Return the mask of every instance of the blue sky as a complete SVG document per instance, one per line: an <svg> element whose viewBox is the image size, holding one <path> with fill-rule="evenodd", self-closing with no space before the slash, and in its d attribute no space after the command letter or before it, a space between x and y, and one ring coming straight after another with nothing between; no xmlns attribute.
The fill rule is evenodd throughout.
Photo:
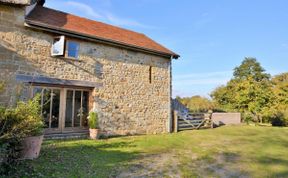
<svg viewBox="0 0 288 178"><path fill-rule="evenodd" d="M256 57L265 69L272 75L288 71L288 0L232 0L164 0L50 0L46 0L45 6L92 19L115 25L143 33L165 46L181 55L181 59L173 61L173 95L188 96L197 95L208 96L211 91L218 86L227 82L232 76L233 68L240 64L244 57Z"/></svg>

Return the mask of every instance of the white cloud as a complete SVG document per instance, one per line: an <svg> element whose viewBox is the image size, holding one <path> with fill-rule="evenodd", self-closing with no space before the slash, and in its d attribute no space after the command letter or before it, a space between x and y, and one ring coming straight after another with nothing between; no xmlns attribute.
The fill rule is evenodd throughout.
<svg viewBox="0 0 288 178"><path fill-rule="evenodd" d="M128 18L123 18L116 15L106 10L100 9L102 10L97 10L86 4L78 2L72 1L66 1L68 2L64 2L64 4L70 7L72 7L78 11L84 14L84 16L89 16L87 17L103 21L114 25L121 26L135 27L146 28L155 28L155 27L143 24L132 19ZM110 1L106 1L109 2L110 5Z"/></svg>
<svg viewBox="0 0 288 178"><path fill-rule="evenodd" d="M173 95L174 97L178 95L182 96L202 95L207 97L210 92L215 88L221 85L225 84L231 79L233 71L220 71L218 72L194 73L179 75L175 74L173 77L173 84L172 82L173 88Z"/></svg>
<svg viewBox="0 0 288 178"><path fill-rule="evenodd" d="M231 77L232 71L220 71L218 72L213 72L197 73L184 74L180 75L174 75L173 79L185 79L198 78L196 79L202 78L203 80L203 78L220 77L224 77L222 76L226 77L228 77L226 76Z"/></svg>
<svg viewBox="0 0 288 178"><path fill-rule="evenodd" d="M213 91L216 87L226 84L232 77L233 76L233 72L232 70L230 71L221 71L211 72L195 73L181 74L183 75L176 74L172 76L173 78L172 84L173 86L173 97L178 96L183 96L181 97L187 96L200 95L204 96L209 97L209 93ZM268 72L266 73L270 73L272 76L285 72L285 70L281 71L282 70L275 70L271 69L266 71Z"/></svg>
<svg viewBox="0 0 288 178"><path fill-rule="evenodd" d="M226 83L231 79L228 77L226 78L212 78L200 79L202 78L198 79L191 79L176 81L173 82L174 85L185 86L202 85L209 85L213 84L218 85L222 85Z"/></svg>
<svg viewBox="0 0 288 178"><path fill-rule="evenodd" d="M131 19L127 19L121 18L116 16L111 13L107 12L105 12L105 19L106 19L111 23L115 25L124 26L130 26L139 27L143 28L154 29L155 27L147 25L145 25L136 21Z"/></svg>
<svg viewBox="0 0 288 178"><path fill-rule="evenodd" d="M89 6L85 4L77 2L71 1L69 1L65 3L66 5L75 7L82 11L83 12L87 15L94 18L102 18L102 15L99 14L95 11Z"/></svg>

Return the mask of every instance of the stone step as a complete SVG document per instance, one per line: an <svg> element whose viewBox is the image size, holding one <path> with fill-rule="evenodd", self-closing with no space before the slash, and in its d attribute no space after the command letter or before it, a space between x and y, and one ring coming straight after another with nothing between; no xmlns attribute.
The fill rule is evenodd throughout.
<svg viewBox="0 0 288 178"><path fill-rule="evenodd" d="M56 139L77 139L88 138L89 134L89 132L80 132L76 133L62 133L46 134L44 135L44 139L49 139L47 140Z"/></svg>

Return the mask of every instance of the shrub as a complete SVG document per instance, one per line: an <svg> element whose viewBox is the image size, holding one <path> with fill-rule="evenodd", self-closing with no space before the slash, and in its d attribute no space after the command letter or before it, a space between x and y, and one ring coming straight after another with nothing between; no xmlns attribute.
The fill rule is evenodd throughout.
<svg viewBox="0 0 288 178"><path fill-rule="evenodd" d="M253 116L249 113L246 113L242 114L242 116L244 118L242 118L244 122L248 124L252 122L253 122Z"/></svg>
<svg viewBox="0 0 288 178"><path fill-rule="evenodd" d="M21 150L21 131L18 131L17 126L17 125L21 124L20 120L19 119L16 115L15 110L11 109L6 109L2 108L1 110L0 117L0 130L1 128L0 137L0 153L1 165L0 172L1 174L6 173L7 173L9 169L13 167L17 161L16 161L19 156L19 154Z"/></svg>
<svg viewBox="0 0 288 178"><path fill-rule="evenodd" d="M89 128L93 129L97 129L98 127L98 114L95 112L90 112L89 115Z"/></svg>
<svg viewBox="0 0 288 178"><path fill-rule="evenodd" d="M0 173L7 173L9 169L13 167L19 157L19 154L21 150L21 142L24 137L40 135L43 133L43 128L44 124L40 112L40 107L39 102L40 96L36 96L33 100L29 100L27 103L23 102L18 102L16 108L4 109L6 108L0 108L0 165L1 163Z"/></svg>
<svg viewBox="0 0 288 178"><path fill-rule="evenodd" d="M40 99L40 95L36 95L33 99L28 101L27 103L23 102L18 102L17 106L15 110L17 117L19 117L21 124L21 125L17 128L22 130L21 132L23 136L23 137L34 136L42 135L43 133L44 123L41 114L41 107L39 103Z"/></svg>
<svg viewBox="0 0 288 178"><path fill-rule="evenodd" d="M270 118L270 123L271 121L272 126L288 126L288 110L285 111L276 113L278 114Z"/></svg>

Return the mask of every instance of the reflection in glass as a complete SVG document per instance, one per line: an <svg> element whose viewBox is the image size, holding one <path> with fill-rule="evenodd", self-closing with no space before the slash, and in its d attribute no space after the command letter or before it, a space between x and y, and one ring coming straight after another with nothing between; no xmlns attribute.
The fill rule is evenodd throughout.
<svg viewBox="0 0 288 178"><path fill-rule="evenodd" d="M74 102L75 100L74 109L74 127L78 127L80 126L81 114L82 116L81 107L81 91L75 91L75 97Z"/></svg>
<svg viewBox="0 0 288 178"><path fill-rule="evenodd" d="M72 124L73 113L72 115L73 111L73 92L72 90L68 90L67 92L66 101L65 122L65 127L70 127L74 126Z"/></svg>
<svg viewBox="0 0 288 178"><path fill-rule="evenodd" d="M88 107L89 101L89 92L85 91L83 91L82 106L82 112L83 110L82 115L82 126L86 127L88 126L88 122L87 119L89 111Z"/></svg>
<svg viewBox="0 0 288 178"><path fill-rule="evenodd" d="M56 89L53 89L52 94L53 95L52 100L52 111L51 124L51 128L58 128L59 122L59 112L60 96L60 90Z"/></svg>
<svg viewBox="0 0 288 178"><path fill-rule="evenodd" d="M63 116L65 113L65 123L64 127L87 127L88 125L87 119L89 112L89 93L88 91L68 89L66 95L66 103L65 110ZM32 93L34 97L37 93L41 95L41 102L40 100L41 107L41 111L43 119L45 124L45 128L60 128L60 96L61 90L57 89L38 87L34 87Z"/></svg>
<svg viewBox="0 0 288 178"><path fill-rule="evenodd" d="M49 128L50 126L49 122L50 118L50 113L51 97L51 90L49 89L44 88L43 91L42 99L41 103L43 103L42 106L42 115L44 120L45 126L45 128Z"/></svg>
<svg viewBox="0 0 288 178"><path fill-rule="evenodd" d="M68 41L67 43L68 57L77 58L78 58L79 48L79 43L72 41Z"/></svg>

